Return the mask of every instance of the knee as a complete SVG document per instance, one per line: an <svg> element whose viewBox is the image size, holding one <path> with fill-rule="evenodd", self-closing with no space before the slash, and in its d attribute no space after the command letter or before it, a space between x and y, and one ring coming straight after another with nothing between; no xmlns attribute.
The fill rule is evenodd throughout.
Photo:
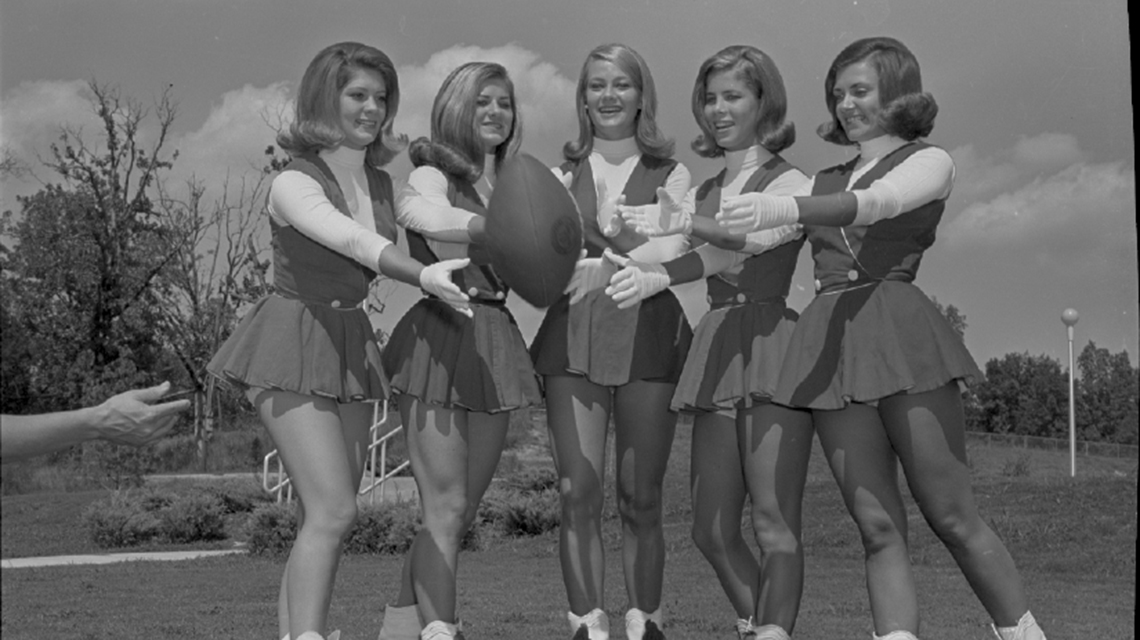
<svg viewBox="0 0 1140 640"><path fill-rule="evenodd" d="M472 521L477 504L469 506L467 498L461 491L438 497L424 504L424 527L433 537L458 542L462 537L469 525L469 512Z"/></svg>
<svg viewBox="0 0 1140 640"><path fill-rule="evenodd" d="M966 547L977 534L985 530L985 526L977 515L953 511L944 513L929 515L925 518L934 532L944 544L951 548Z"/></svg>
<svg viewBox="0 0 1140 640"><path fill-rule="evenodd" d="M702 518L695 516L691 532L692 539L697 549L709 560L727 557L728 542L725 536L734 533L722 531L713 518ZM739 530L734 534L739 535Z"/></svg>
<svg viewBox="0 0 1140 640"><path fill-rule="evenodd" d="M756 542L764 554L795 554L800 552L800 536L797 528L793 529L786 520L777 513L766 512L754 506L751 519Z"/></svg>
<svg viewBox="0 0 1140 640"><path fill-rule="evenodd" d="M601 485L593 479L587 478L562 478L559 483L560 500L564 518L570 522L601 520L604 498Z"/></svg>
<svg viewBox="0 0 1140 640"><path fill-rule="evenodd" d="M345 499L334 499L324 500L320 504L306 509L302 529L321 536L342 540L348 536L357 519L358 511L355 495Z"/></svg>
<svg viewBox="0 0 1140 640"><path fill-rule="evenodd" d="M860 533L863 546L867 555L871 555L894 548L906 548L906 538L905 529L900 529L887 513L878 512L873 514L863 514L858 518L857 523Z"/></svg>
<svg viewBox="0 0 1140 640"><path fill-rule="evenodd" d="M637 532L661 527L662 516L661 512L662 506L661 494L660 490L637 493L619 492L618 501L618 509L624 524Z"/></svg>

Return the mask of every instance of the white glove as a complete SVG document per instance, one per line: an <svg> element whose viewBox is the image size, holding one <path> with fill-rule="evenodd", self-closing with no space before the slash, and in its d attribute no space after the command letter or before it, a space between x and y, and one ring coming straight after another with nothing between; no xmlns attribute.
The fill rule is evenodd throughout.
<svg viewBox="0 0 1140 640"><path fill-rule="evenodd" d="M600 258L586 258L586 251L582 250L580 256L565 292L570 294L570 303L574 304L581 300L591 291L605 286L617 269L615 265Z"/></svg>
<svg viewBox="0 0 1140 640"><path fill-rule="evenodd" d="M692 217L664 188L658 187L657 192L658 201L656 204L635 206L618 206L619 211L626 224L642 235L649 236L658 236L673 235L681 233L688 235L692 229Z"/></svg>
<svg viewBox="0 0 1140 640"><path fill-rule="evenodd" d="M617 304L619 309L629 308L650 297L667 289L670 285L670 278L663 265L640 262L624 256L617 255L606 249L604 253L605 260L622 269L611 277L609 285L605 291Z"/></svg>
<svg viewBox="0 0 1140 640"><path fill-rule="evenodd" d="M799 209L793 196L776 196L755 192L745 194L724 198L721 202L721 210L716 216L717 222L732 234L743 235L751 232L774 228L799 222Z"/></svg>
<svg viewBox="0 0 1140 640"><path fill-rule="evenodd" d="M425 266L419 274L419 279L421 288L441 299L461 313L469 318L473 318L473 313L470 308L468 296L460 290L451 278L451 272L465 267L471 262L469 258L445 260Z"/></svg>
<svg viewBox="0 0 1140 640"><path fill-rule="evenodd" d="M619 194L613 198L609 197L607 188L604 181L599 178L595 182L597 197L597 209L598 223L605 237L613 237L620 233L622 226L622 218L617 213L618 208L624 204L625 198L624 194Z"/></svg>

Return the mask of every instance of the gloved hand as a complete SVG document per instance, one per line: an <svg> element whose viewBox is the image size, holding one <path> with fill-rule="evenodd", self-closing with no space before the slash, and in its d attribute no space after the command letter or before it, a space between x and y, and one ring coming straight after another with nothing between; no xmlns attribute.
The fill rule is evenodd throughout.
<svg viewBox="0 0 1140 640"><path fill-rule="evenodd" d="M774 196L757 192L751 192L721 199L721 210L716 216L717 222L731 233L741 235L757 231L779 227L799 222L799 213L795 198L788 196Z"/></svg>
<svg viewBox="0 0 1140 640"><path fill-rule="evenodd" d="M625 223L640 234L647 236L658 236L673 235L681 233L688 234L692 231L692 217L664 188L659 187L657 191L658 203L649 205L629 206L618 206L619 211Z"/></svg>
<svg viewBox="0 0 1140 640"><path fill-rule="evenodd" d="M605 292L616 302L619 309L629 308L650 297L667 289L670 285L670 278L663 265L640 262L624 256L616 255L606 248L603 257L606 261L622 269L611 277Z"/></svg>
<svg viewBox="0 0 1140 640"><path fill-rule="evenodd" d="M469 304L469 298L451 279L452 272L466 267L470 262L470 258L444 260L425 266L420 273L419 278L421 288L438 297L469 318L474 316Z"/></svg>
<svg viewBox="0 0 1140 640"><path fill-rule="evenodd" d="M624 204L625 198L624 194L618 194L614 197L609 197L608 190L603 180L597 179L595 183L597 198L598 223L605 237L613 237L620 233L622 226L622 218L617 213L618 208Z"/></svg>
<svg viewBox="0 0 1140 640"><path fill-rule="evenodd" d="M577 262L575 268L565 292L570 294L570 303L574 304L581 300L591 291L605 286L617 269L615 265L600 258L586 258L586 251L583 249Z"/></svg>

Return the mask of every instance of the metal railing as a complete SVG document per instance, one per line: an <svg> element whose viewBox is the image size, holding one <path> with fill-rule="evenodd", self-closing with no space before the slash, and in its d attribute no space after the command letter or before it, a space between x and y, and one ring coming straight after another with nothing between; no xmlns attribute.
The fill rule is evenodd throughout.
<svg viewBox="0 0 1140 640"><path fill-rule="evenodd" d="M410 460L405 460L390 470L387 469L387 454L389 441L398 436L400 431L395 429L383 432L388 420L388 409L387 402L374 403L373 422L370 428L369 463L365 473L366 482L362 482L358 495L369 494L369 503L374 505L376 492L384 482L400 473L410 465ZM275 449L263 457L263 488L268 492L274 494L278 503L283 501L291 502L293 498L293 488L277 450ZM269 467L276 462L276 473L271 476Z"/></svg>

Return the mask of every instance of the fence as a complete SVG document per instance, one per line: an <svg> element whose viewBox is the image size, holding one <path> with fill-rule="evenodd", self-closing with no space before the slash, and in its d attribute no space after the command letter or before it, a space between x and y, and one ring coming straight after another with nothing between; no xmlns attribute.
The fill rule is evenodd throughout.
<svg viewBox="0 0 1140 640"><path fill-rule="evenodd" d="M1069 451L1069 439L1048 438L1037 436L971 431L966 431L968 440L1028 448L1047 450ZM1126 458L1140 459L1140 448L1136 445L1087 441L1076 441L1076 452L1081 455L1105 457Z"/></svg>

